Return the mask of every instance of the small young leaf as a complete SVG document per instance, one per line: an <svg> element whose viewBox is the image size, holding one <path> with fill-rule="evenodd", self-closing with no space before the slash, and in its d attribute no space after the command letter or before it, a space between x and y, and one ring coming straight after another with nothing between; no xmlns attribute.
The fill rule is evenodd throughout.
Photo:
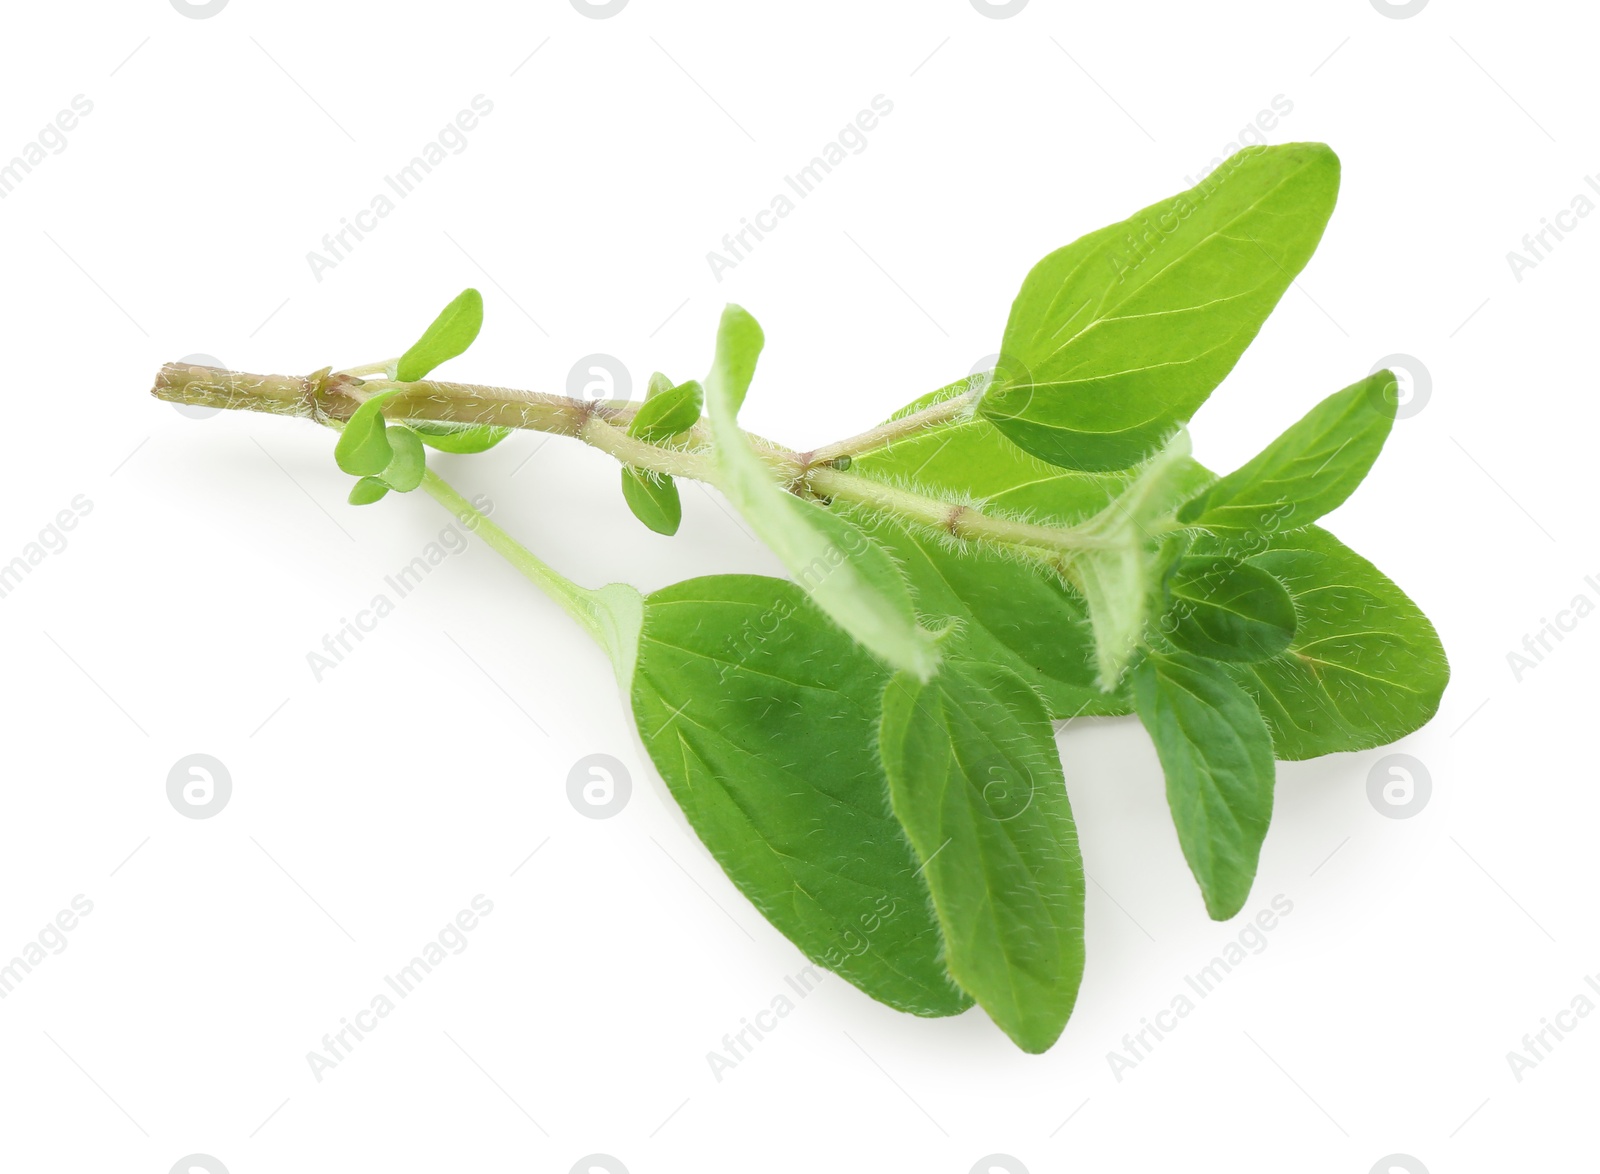
<svg viewBox="0 0 1600 1174"><path fill-rule="evenodd" d="M651 530L669 536L676 533L681 523L682 507L678 489L673 477L625 466L621 471L623 496L633 514Z"/></svg>
<svg viewBox="0 0 1600 1174"><path fill-rule="evenodd" d="M1231 541L1252 534L1286 533L1307 526L1342 503L1367 475L1387 437L1397 412L1396 379L1385 369L1326 398L1249 462L1182 506L1177 518Z"/></svg>
<svg viewBox="0 0 1600 1174"><path fill-rule="evenodd" d="M651 374L647 382L646 401L666 392L673 387L672 381L664 373L657 371Z"/></svg>
<svg viewBox="0 0 1600 1174"><path fill-rule="evenodd" d="M376 476L362 476L352 487L348 496L348 503L358 506L373 503L385 496L391 488Z"/></svg>
<svg viewBox="0 0 1600 1174"><path fill-rule="evenodd" d="M997 380L985 392L979 409L1017 444L1054 465L1090 470L1126 469L1144 458L1190 417L1233 366L1314 250L1335 204L1340 170L1336 155L1322 143L1248 147L1228 159L1195 187L1047 255L1028 275L1011 310L1003 339Z"/></svg>
<svg viewBox="0 0 1600 1174"><path fill-rule="evenodd" d="M1272 742L1266 726L1250 695L1231 680L1221 664L1193 657L1152 654L1133 673L1133 688L1137 713L1153 739L1165 775L1167 798L1183 853L1201 889L1209 916L1218 921L1233 917L1248 897L1271 814L1275 773Z"/></svg>
<svg viewBox="0 0 1600 1174"><path fill-rule="evenodd" d="M391 488L400 492L409 492L420 484L426 467L425 454L421 439L416 432L405 426L396 426L387 430L387 438L392 450L391 460L379 476Z"/></svg>
<svg viewBox="0 0 1600 1174"><path fill-rule="evenodd" d="M954 979L1024 1051L1042 1053L1056 1041L1073 1009L1084 967L1083 921L1085 882L1077 838L1050 722L1040 698L1010 670L947 659L935 681L922 685L907 673L896 674L885 693L880 745L894 809L920 860L946 942L945 964Z"/></svg>
<svg viewBox="0 0 1600 1174"><path fill-rule="evenodd" d="M1273 575L1257 567L1224 558L1192 557L1180 560L1166 586L1172 602L1162 622L1163 631L1175 646L1198 656L1227 661L1246 662L1266 660L1284 651L1294 638L1296 623L1294 604L1284 586Z"/></svg>
<svg viewBox="0 0 1600 1174"><path fill-rule="evenodd" d="M382 411L384 404L396 394L396 389L373 395L359 406L342 429L335 447L336 462L342 471L357 476L372 476L382 473L392 459L393 451L387 436Z"/></svg>
<svg viewBox="0 0 1600 1174"><path fill-rule="evenodd" d="M423 443L440 451L455 454L471 454L483 452L499 443L512 432L512 428L490 425L464 425L418 422L409 425L420 435Z"/></svg>
<svg viewBox="0 0 1600 1174"><path fill-rule="evenodd" d="M659 444L693 427L700 419L703 394L701 385L696 381L688 382L659 392L652 390L631 421L628 428L629 435L653 444Z"/></svg>
<svg viewBox="0 0 1600 1174"><path fill-rule="evenodd" d="M764 339L758 323L740 307L729 304L721 319L713 368L705 383L705 397L716 445L720 489L818 604L839 626L891 666L907 670L926 681L938 665L937 636L919 627L907 582L890 557L855 526L813 502L803 501L781 488L736 423L736 415L746 395Z"/></svg>
<svg viewBox="0 0 1600 1174"><path fill-rule="evenodd" d="M1297 624L1293 642L1283 654L1261 663L1231 666L1232 675L1255 700L1270 730L1276 758L1296 760L1384 745L1418 729L1434 716L1451 674L1439 636L1420 609L1378 569L1320 527L1312 526L1274 540L1272 548L1248 560L1284 583L1296 606Z"/></svg>
<svg viewBox="0 0 1600 1174"><path fill-rule="evenodd" d="M941 960L943 944L917 858L888 806L887 783L877 755L877 723L888 671L818 610L796 584L759 576L724 575L693 579L660 590L647 597L630 695L639 736L693 829L735 885L803 954L893 1008L925 1016L953 1015L972 1004L952 983Z"/></svg>
<svg viewBox="0 0 1600 1174"><path fill-rule="evenodd" d="M483 305L481 293L469 287L450 302L412 347L398 360L396 379L405 383L421 379L442 363L465 352L475 339L482 325Z"/></svg>

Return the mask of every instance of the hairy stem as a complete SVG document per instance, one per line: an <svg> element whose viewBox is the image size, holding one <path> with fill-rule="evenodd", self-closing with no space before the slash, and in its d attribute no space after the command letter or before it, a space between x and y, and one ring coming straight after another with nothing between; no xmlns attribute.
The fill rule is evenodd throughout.
<svg viewBox="0 0 1600 1174"><path fill-rule="evenodd" d="M928 529L941 531L953 538L1021 548L1045 555L1064 556L1104 547L1111 541L1084 529L1035 525L989 514L970 506L954 505L852 473L823 467L812 470L806 475L813 493L828 499L858 505Z"/></svg>
<svg viewBox="0 0 1600 1174"><path fill-rule="evenodd" d="M598 641L603 642L603 634L599 626L592 592L559 574L482 513L431 468L424 473L421 487L524 576L541 589Z"/></svg>
<svg viewBox="0 0 1600 1174"><path fill-rule="evenodd" d="M904 439L928 428L959 418L973 410L980 386L939 399L925 408L888 421L855 436L816 449L811 456L816 464L830 464L842 458L890 447L895 441ZM951 385L941 392L960 386L965 387L969 382L964 380L958 385Z"/></svg>
<svg viewBox="0 0 1600 1174"><path fill-rule="evenodd" d="M607 401L594 402L482 385L427 380L405 383L325 371L309 376L252 375L187 364L168 364L159 371L152 394L173 402L295 416L335 424L348 419L363 401L382 391L398 390L383 411L390 420L491 424L575 437L632 467L716 484L718 474L707 425L703 420L671 446L652 444L627 434L626 427L637 406ZM971 411L973 392L958 393L849 439L802 455L752 436L752 444L780 483L796 494L859 506L909 525L1024 552L1063 570L1078 554L1106 546L1108 539L1088 526L1058 527L1029 524L907 490L836 467L842 457L877 449Z"/></svg>

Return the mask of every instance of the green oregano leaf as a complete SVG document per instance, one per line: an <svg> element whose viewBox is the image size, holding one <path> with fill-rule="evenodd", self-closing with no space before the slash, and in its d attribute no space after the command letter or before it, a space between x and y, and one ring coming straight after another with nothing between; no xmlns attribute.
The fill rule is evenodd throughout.
<svg viewBox="0 0 1600 1174"><path fill-rule="evenodd" d="M948 658L936 679L924 685L907 673L896 674L885 692L880 747L894 809L918 856L945 939L945 965L954 979L1025 1052L1043 1052L1057 1040L1075 1004L1084 964L1083 917L1086 882L1050 720L1039 697L1013 671Z"/></svg>
<svg viewBox="0 0 1600 1174"><path fill-rule="evenodd" d="M653 389L629 423L628 434L652 444L662 443L692 428L700 419L703 396L702 386L696 381L687 382L658 392Z"/></svg>
<svg viewBox="0 0 1600 1174"><path fill-rule="evenodd" d="M1385 369L1326 398L1245 465L1221 479L1180 509L1178 519L1236 543L1251 536L1287 532L1307 526L1342 503L1368 474L1390 431L1397 410L1396 379Z"/></svg>
<svg viewBox="0 0 1600 1174"><path fill-rule="evenodd" d="M888 664L927 680L938 666L937 637L919 626L908 586L898 566L858 528L815 503L798 498L780 487L735 420L748 390L764 340L759 324L741 307L727 306L719 326L715 362L705 382L706 403L716 444L718 486L818 604L844 630Z"/></svg>
<svg viewBox="0 0 1600 1174"><path fill-rule="evenodd" d="M897 542L885 539L908 571L924 610L950 610L932 603L955 593L973 616L991 615L996 634L1047 679L1023 673L1045 695L1053 716L1063 719L1083 713L1129 712L1125 699L1119 699L1122 668L1135 650L1150 618L1149 601L1164 565L1160 518L1216 478L1186 455L1187 434L1174 437L1164 452L1138 468L1110 473L1088 473L1055 467L1020 449L983 417L959 417L888 446L859 454L852 468L857 474L995 513L1058 526L1076 526L1102 513L1107 517L1104 548L1076 560L1077 589L1061 589L1059 573L1037 563L1003 558L975 546L954 549L940 534L916 535L917 544L928 549L930 558L920 561ZM964 393L968 383L962 380L908 405L891 419ZM1082 641L1087 634L1093 649L1089 679L1110 684L1110 691L1083 692ZM1041 602L1064 593L1076 605L1070 626L1055 628L1064 613ZM972 650L970 656L995 660L994 653ZM972 625L966 614L960 615L964 635ZM1093 624L1082 622L1085 609L1092 613Z"/></svg>
<svg viewBox="0 0 1600 1174"><path fill-rule="evenodd" d="M352 487L348 496L348 503L359 506L373 503L384 497L391 488L376 476L362 476Z"/></svg>
<svg viewBox="0 0 1600 1174"><path fill-rule="evenodd" d="M504 440L514 430L508 427L489 425L465 425L413 422L409 426L420 435L423 443L440 451L455 454L473 454L485 451Z"/></svg>
<svg viewBox="0 0 1600 1174"><path fill-rule="evenodd" d="M623 497L633 514L651 530L667 536L675 535L681 523L682 509L678 487L671 476L625 466L621 471Z"/></svg>
<svg viewBox="0 0 1600 1174"><path fill-rule="evenodd" d="M395 378L403 383L421 379L442 363L465 352L476 338L483 321L483 304L481 294L476 289L468 288L449 303L422 335L399 359Z"/></svg>
<svg viewBox="0 0 1600 1174"><path fill-rule="evenodd" d="M878 716L889 671L823 615L797 585L774 578L724 574L676 584L647 596L631 695L636 725L646 749L696 833L736 886L805 955L891 1007L923 1016L952 1015L972 1002L951 982L941 960L943 944L917 858L889 807L888 786L877 753Z"/></svg>
<svg viewBox="0 0 1600 1174"><path fill-rule="evenodd" d="M896 415L940 405L923 418L828 446L806 458L745 434L736 423L764 342L759 325L737 306L725 310L705 387L652 375L623 447L609 430L584 429L582 439L642 462L622 472L624 498L648 527L670 535L682 521L677 486L637 444L685 447L673 460L717 484L798 582L752 576L697 578L645 596L624 583L588 590L556 573L426 467L425 445L447 452L483 452L510 431L491 424L384 420L393 389L370 396L344 425L335 450L359 506L420 485L555 601L609 653L644 747L697 835L737 888L807 956L889 1006L923 1016L955 1015L976 1002L1026 1051L1048 1049L1071 1014L1084 969L1084 873L1050 718L1136 711L1155 743L1178 841L1213 918L1232 917L1247 900L1272 812L1275 761L1366 748L1403 736L1434 717L1450 671L1436 632L1415 605L1379 571L1312 522L1343 502L1369 470L1396 416L1395 380L1383 371L1326 399L1242 468L1220 480L1189 457L1186 421L1233 365L1315 247L1338 191L1339 163L1326 146L1246 149L1193 189L1049 255L1030 272L1013 306L994 375L948 384ZM177 402L277 407L327 386L327 368L304 380L244 375L181 363L162 368L154 393ZM482 322L482 298L465 290L393 367L400 383L419 379L473 342ZM461 421L494 419L521 394L433 385L430 396ZM563 432L584 415L571 403L526 424Z"/></svg>
<svg viewBox="0 0 1600 1174"><path fill-rule="evenodd" d="M1271 815L1275 773L1271 736L1252 698L1216 662L1185 655L1169 656L1151 653L1132 675L1136 711L1153 740L1165 775L1168 802L1183 853L1200 887L1211 918L1224 921L1238 913L1248 896Z"/></svg>
<svg viewBox="0 0 1600 1174"><path fill-rule="evenodd" d="M335 459L341 471L358 476L371 476L381 474L393 457L393 451L387 436L382 411L384 404L398 393L396 389L375 394L360 405L343 427L335 446Z"/></svg>
<svg viewBox="0 0 1600 1174"><path fill-rule="evenodd" d="M1190 557L1179 560L1166 586L1170 602L1160 629L1176 647L1202 657L1241 662L1261 661L1277 655L1290 645L1296 630L1295 606L1284 585L1264 569L1225 558L1211 557Z"/></svg>
<svg viewBox="0 0 1600 1174"><path fill-rule="evenodd" d="M1231 674L1254 699L1268 725L1277 759L1296 760L1375 747L1397 740L1426 724L1434 716L1449 678L1449 666L1437 633L1420 609L1378 569L1326 531L1314 525L1273 539L1271 547L1248 561L1283 582L1295 604L1297 619L1294 640L1282 654L1260 663L1230 666Z"/></svg>
<svg viewBox="0 0 1600 1174"><path fill-rule="evenodd" d="M421 439L417 433L403 425L387 429L386 435L392 451L391 460L379 476L391 488L400 492L408 492L416 488L421 482L426 465L425 454Z"/></svg>
<svg viewBox="0 0 1600 1174"><path fill-rule="evenodd" d="M1054 573L975 544L957 548L940 537L853 509L846 514L895 559L904 572L923 613L951 617L957 622L947 644L951 655L1008 667L1024 678L1044 699L1052 718L1129 713L1126 697L1101 691L1096 683L1093 632L1084 601Z"/></svg>
<svg viewBox="0 0 1600 1174"><path fill-rule="evenodd" d="M1315 249L1336 201L1340 170L1336 155L1322 143L1248 147L1231 157L1191 189L1047 255L1028 275L1013 305L1004 335L997 377L984 394L980 410L1017 444L1052 464L1089 471L1127 468L1145 458L1190 417L1232 367Z"/></svg>

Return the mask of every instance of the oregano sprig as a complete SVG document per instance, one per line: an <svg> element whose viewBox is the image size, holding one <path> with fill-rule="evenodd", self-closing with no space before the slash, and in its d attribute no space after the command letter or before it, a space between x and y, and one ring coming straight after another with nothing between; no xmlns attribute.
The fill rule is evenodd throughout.
<svg viewBox="0 0 1600 1174"><path fill-rule="evenodd" d="M1395 379L1379 371L1320 401L1249 463L1220 478L1193 459L1185 426L1232 367L1314 250L1337 200L1339 160L1321 143L1244 149L1193 188L1053 252L1029 272L1010 312L996 369L920 396L863 433L800 454L741 430L737 413L760 386L761 326L736 305L723 312L703 382L653 375L642 404L594 402L431 379L435 367L465 352L482 327L482 297L464 290L398 359L300 377L250 375L172 363L158 375L155 395L179 402L307 417L340 429L333 451L357 505L420 487L447 507L591 634L613 662L649 757L696 832L733 882L802 952L890 1007L924 1016L957 1014L976 1002L1025 1051L1050 1048L1072 1014L1083 969L1084 865L1050 720L1135 713L1155 743L1179 845L1210 917L1229 919L1247 902L1273 809L1274 762L1383 745L1432 718L1449 672L1429 621L1381 572L1315 523L1350 496L1376 460L1396 417ZM625 504L649 530L671 537L682 525L679 477L716 486L793 576L705 575L646 595L623 583L590 589L569 581L475 509L428 465L424 446L455 454L482 452L519 428L573 437L618 459Z"/></svg>

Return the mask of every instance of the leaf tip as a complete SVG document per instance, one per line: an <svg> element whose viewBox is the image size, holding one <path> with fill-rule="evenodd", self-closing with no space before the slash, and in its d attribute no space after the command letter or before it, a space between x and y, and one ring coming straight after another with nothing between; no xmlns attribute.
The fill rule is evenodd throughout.
<svg viewBox="0 0 1600 1174"><path fill-rule="evenodd" d="M759 349L764 345L764 332L754 316L737 303L726 303L722 314L719 329L719 334L725 331L735 333L742 336L741 340Z"/></svg>
<svg viewBox="0 0 1600 1174"><path fill-rule="evenodd" d="M1400 400L1398 376L1390 368L1384 368L1373 373L1365 382L1365 395L1368 403L1391 421L1397 417Z"/></svg>

